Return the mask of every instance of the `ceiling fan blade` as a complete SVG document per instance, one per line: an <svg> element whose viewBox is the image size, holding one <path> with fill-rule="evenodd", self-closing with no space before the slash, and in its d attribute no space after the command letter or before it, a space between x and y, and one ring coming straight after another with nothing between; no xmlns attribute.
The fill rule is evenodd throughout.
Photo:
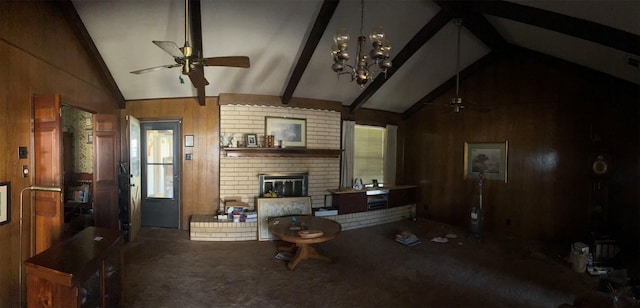
<svg viewBox="0 0 640 308"><path fill-rule="evenodd" d="M170 41L155 41L154 39L153 43L175 58L184 58L184 54L183 53L180 49L174 42Z"/></svg>
<svg viewBox="0 0 640 308"><path fill-rule="evenodd" d="M129 72L135 74L139 74L146 73L163 69L168 68L180 67L183 65L179 64L167 64L169 65L165 65L154 67Z"/></svg>
<svg viewBox="0 0 640 308"><path fill-rule="evenodd" d="M205 106L206 103L205 102L206 95L205 94L205 90L204 86L197 88L197 96L198 102L200 106Z"/></svg>
<svg viewBox="0 0 640 308"><path fill-rule="evenodd" d="M229 56L227 57L215 57L203 58L203 62L205 66L220 66L235 67L250 68L250 62L249 57L243 56Z"/></svg>
<svg viewBox="0 0 640 308"><path fill-rule="evenodd" d="M205 86L209 84L209 83L205 78L203 73L202 70L193 70L188 75L191 80L191 81L195 88L200 88Z"/></svg>

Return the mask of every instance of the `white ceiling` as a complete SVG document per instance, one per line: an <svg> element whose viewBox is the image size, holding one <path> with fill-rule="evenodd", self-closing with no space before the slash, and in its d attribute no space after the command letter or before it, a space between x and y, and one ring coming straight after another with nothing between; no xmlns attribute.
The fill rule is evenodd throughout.
<svg viewBox="0 0 640 308"><path fill-rule="evenodd" d="M202 0L201 7L204 57L247 55L251 61L251 68L205 67L205 76L210 83L206 88L206 96L216 96L220 93L239 93L277 95L283 94L322 4L322 0ZM180 47L184 42L184 0L72 0L76 9L121 92L126 100L196 96L196 92L186 75L181 85L179 67L137 75L129 73L134 70L174 63L170 56L153 44L152 40L174 41ZM402 113L431 91L455 75L457 28L453 19L415 53L362 107ZM500 17L485 15L489 22L507 42L585 66L640 85L640 70L626 64L629 57L640 57L596 43ZM292 96L338 101L350 106L362 91L348 76L337 77L331 69L330 48L335 30L345 26L354 38L359 32L360 1L341 0ZM430 0L365 0L364 35L375 26L384 26L392 46L392 59L441 8ZM582 1L518 1L512 2L599 23L640 36L640 0ZM464 68L492 51L468 30L462 29L460 68ZM355 45L349 48L354 53Z"/></svg>

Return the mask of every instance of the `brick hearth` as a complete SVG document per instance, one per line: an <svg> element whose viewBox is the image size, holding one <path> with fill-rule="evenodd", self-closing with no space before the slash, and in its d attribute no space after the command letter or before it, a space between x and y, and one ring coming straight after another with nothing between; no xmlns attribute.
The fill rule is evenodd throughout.
<svg viewBox="0 0 640 308"><path fill-rule="evenodd" d="M219 222L215 215L193 215L190 222L190 239L196 241L245 241L258 239L257 230L257 222ZM407 205L389 209L379 210L357 213L323 217L339 222L342 226L343 231L387 223L409 218L415 211L415 205Z"/></svg>

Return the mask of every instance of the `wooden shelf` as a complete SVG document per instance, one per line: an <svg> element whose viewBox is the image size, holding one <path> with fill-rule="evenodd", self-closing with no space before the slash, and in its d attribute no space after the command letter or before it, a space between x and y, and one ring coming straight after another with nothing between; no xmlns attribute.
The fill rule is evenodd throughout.
<svg viewBox="0 0 640 308"><path fill-rule="evenodd" d="M339 158L342 151L338 149L316 149L294 148L222 148L226 157L310 157L333 158Z"/></svg>

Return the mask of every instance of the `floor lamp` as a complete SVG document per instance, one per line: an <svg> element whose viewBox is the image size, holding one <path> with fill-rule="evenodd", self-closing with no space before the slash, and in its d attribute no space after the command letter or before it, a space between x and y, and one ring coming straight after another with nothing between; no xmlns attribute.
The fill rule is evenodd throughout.
<svg viewBox="0 0 640 308"><path fill-rule="evenodd" d="M22 269L24 260L23 259L23 193L28 190L32 191L55 192L60 192L63 190L59 187L45 186L39 186L36 185L32 186L26 187L20 191L20 240L19 238L20 246L19 275L19 288L20 292L19 303L19 307L22 307L23 290L22 283ZM31 213L30 236L30 255L29 257L33 256L33 252L34 222L33 220L34 216L33 203L29 203L31 204Z"/></svg>

